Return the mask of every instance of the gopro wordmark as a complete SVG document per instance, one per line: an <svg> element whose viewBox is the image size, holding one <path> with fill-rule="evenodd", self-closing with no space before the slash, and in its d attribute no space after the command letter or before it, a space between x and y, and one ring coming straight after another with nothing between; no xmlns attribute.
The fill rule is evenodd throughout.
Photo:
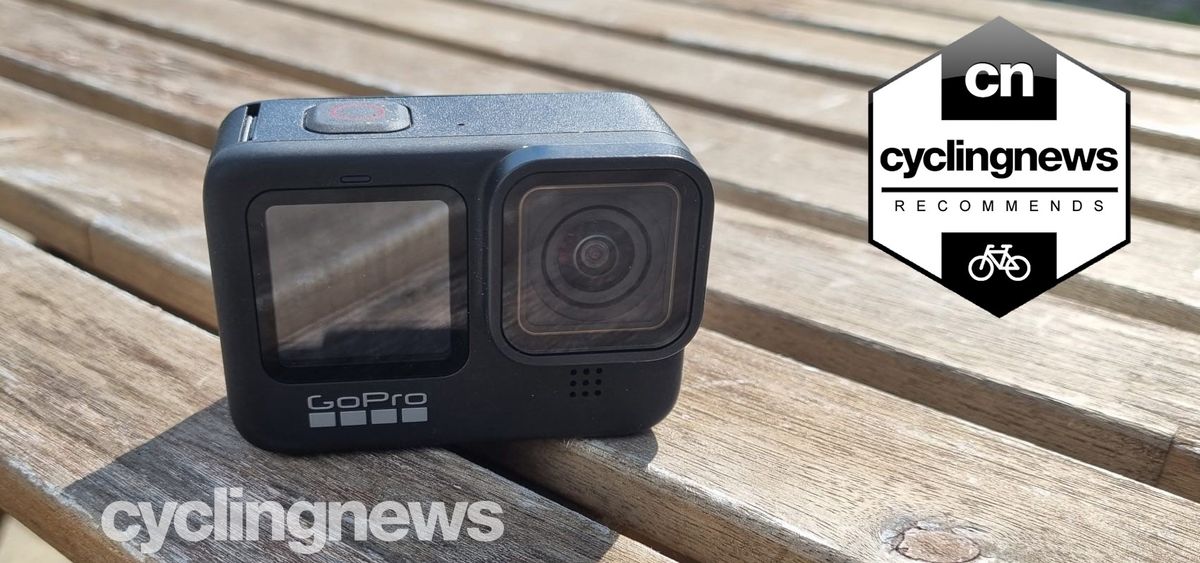
<svg viewBox="0 0 1200 563"><path fill-rule="evenodd" d="M1002 316L1129 242L1129 121L1128 91L999 17L870 92L870 241L875 245L995 315Z"/></svg>

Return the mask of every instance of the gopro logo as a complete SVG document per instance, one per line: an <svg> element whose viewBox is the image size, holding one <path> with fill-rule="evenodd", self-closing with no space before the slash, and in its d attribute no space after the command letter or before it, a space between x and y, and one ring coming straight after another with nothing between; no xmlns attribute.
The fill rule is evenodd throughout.
<svg viewBox="0 0 1200 563"><path fill-rule="evenodd" d="M359 395L351 395L328 399L319 394L307 397L308 415L308 427L317 428L392 424L401 423L419 423L428 421L427 393L403 393L391 394L383 392L369 392Z"/></svg>

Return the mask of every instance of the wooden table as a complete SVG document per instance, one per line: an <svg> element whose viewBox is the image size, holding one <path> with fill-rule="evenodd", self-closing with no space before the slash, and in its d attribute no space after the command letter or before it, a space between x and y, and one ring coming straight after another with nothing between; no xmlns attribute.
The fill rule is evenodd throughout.
<svg viewBox="0 0 1200 563"><path fill-rule="evenodd" d="M0 0L0 219L26 235L0 234L0 506L75 560L137 560L140 542L114 543L100 529L101 512L112 500L204 500L215 487L236 486L273 500L494 500L504 508L505 535L495 542L349 541L331 544L321 554L332 560L530 560L1081 561L1195 561L1200 559L1200 123L1200 29L1147 20L1008 0L472 0ZM718 199L706 327L688 349L683 391L677 409L650 434L617 439L556 441L295 458L270 454L247 445L230 426L225 404L200 203L201 178L217 122L231 106L257 98L351 94L552 91L625 88L647 96L700 157L717 183ZM866 90L996 15L1002 15L1133 89L1133 244L1000 321L866 244ZM188 543L175 537L150 559L287 559L297 557L281 541Z"/></svg>

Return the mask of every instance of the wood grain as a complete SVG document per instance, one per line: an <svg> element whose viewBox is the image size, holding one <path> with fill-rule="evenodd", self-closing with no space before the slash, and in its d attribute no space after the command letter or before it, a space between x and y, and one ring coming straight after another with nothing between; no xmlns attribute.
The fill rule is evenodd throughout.
<svg viewBox="0 0 1200 563"><path fill-rule="evenodd" d="M160 507L165 500L211 500L214 487L243 487L246 499L275 500L286 506L298 501L360 501L369 507L384 500L431 502L491 500L502 506L505 533L496 541L347 541L328 544L321 553L326 559L366 561L453 559L663 560L658 554L452 453L433 449L302 458L272 454L252 447L235 432L227 414L217 338L5 234L0 233L0 302L6 304L0 312L0 347L5 350L0 366L0 503L68 556L78 560L115 559L134 561L147 535L122 544L106 539L99 527L101 512L112 501L150 502ZM172 534L154 561L298 559L282 541L188 543Z"/></svg>
<svg viewBox="0 0 1200 563"><path fill-rule="evenodd" d="M672 44L772 62L808 71L844 76L858 76L871 85L878 84L929 55L931 50L827 30L808 28L751 16L647 0L471 0L476 3L503 6L544 17ZM1200 202L1190 184L1200 164L1194 156L1156 148L1137 146L1134 151L1135 171L1141 176L1163 170L1174 172L1181 167L1194 169L1178 182L1162 184L1137 178L1138 213L1200 229ZM1165 145L1190 143L1200 125L1200 103L1140 90L1134 104L1155 108L1153 118L1158 124L1156 134L1136 133L1146 143ZM285 0L309 4L315 0Z"/></svg>
<svg viewBox="0 0 1200 563"><path fill-rule="evenodd" d="M1056 298L1046 295L999 320L964 304L961 299L898 262L881 259L880 252L861 244L741 210L719 208L712 263L721 265L710 269L708 326L834 372L1148 482L1156 481L1179 424L1196 418L1200 395L1189 382L1200 369L1200 339L1194 334L1114 314L1083 312Z"/></svg>
<svg viewBox="0 0 1200 563"><path fill-rule="evenodd" d="M214 141L210 116L221 114L240 104L259 98L329 95L329 90L271 75L264 77L261 69L227 61L214 61L211 57L170 43L149 41L137 34L113 34L107 26L82 18L68 18L55 11L32 9L29 5L5 1L0 7L0 74L75 101L159 129L166 120L176 124L177 135L194 143L208 145ZM105 84L119 80L126 88L138 91L138 96L114 96L105 90ZM161 103L170 99L172 108L184 110L184 123L170 115ZM69 81L74 88L61 88L63 81Z"/></svg>
<svg viewBox="0 0 1200 563"><path fill-rule="evenodd" d="M564 90L571 81L518 67L489 64L491 60L472 56L443 57L445 50L420 41L345 26L255 4L185 0L163 3L152 0L135 0L130 2L86 4L64 3L66 7L209 51L331 88L362 93L402 92L414 95L441 93L493 93ZM296 49L300 47L322 55L314 57L301 56ZM426 64L431 59L440 60L438 65ZM420 88L438 85L428 90Z"/></svg>
<svg viewBox="0 0 1200 563"><path fill-rule="evenodd" d="M0 562L11 563L31 562L42 563L71 563L67 559L35 535L26 527L14 518L0 515Z"/></svg>
<svg viewBox="0 0 1200 563"><path fill-rule="evenodd" d="M857 79L873 87L933 53L931 48L939 48L972 31L978 24L964 25L961 20L915 21L911 25L946 28L941 41L915 46L879 38L850 35L833 30L814 29L733 13L729 10L713 11L649 0L461 0L483 5L501 6L536 15L628 35L834 76ZM1155 146L1198 152L1196 141L1200 133L1200 101L1193 99L1200 95L1200 58L1159 54L1050 36L1046 38L1056 47L1133 88L1134 139ZM875 13L877 8L824 0L804 0L799 4L781 4L776 0L712 0L716 5L789 18L827 17L829 13L850 10L857 21L878 21L904 30L889 13ZM274 0L288 4L325 5L328 0ZM896 18L926 20L932 17L902 12Z"/></svg>
<svg viewBox="0 0 1200 563"><path fill-rule="evenodd" d="M349 18L369 27L389 29L407 35L577 76L664 97L777 126L826 137L859 146L865 145L867 88L843 81L813 77L753 61L636 42L583 28L572 28L487 7L427 0L347 0L271 0L276 3L311 10L326 16ZM1200 110L1200 100L1134 87L1132 118L1138 141L1200 153L1200 124L1194 119L1180 121L1176 118ZM1187 59L1178 69L1200 79L1200 60ZM877 59L887 47L863 48L857 60ZM60 0L92 7L116 0ZM1141 52L1129 64L1148 66ZM636 59L637 65L624 64Z"/></svg>
<svg viewBox="0 0 1200 563"><path fill-rule="evenodd" d="M1139 487L1105 472L1077 473L1086 466L1010 439L992 440L994 434L932 411L704 331L688 350L683 391L675 412L649 436L607 440L526 443L489 449L486 455L611 518L616 527L636 526L654 540L670 538L689 557L719 560L910 561L896 552L902 547L916 560L946 561L978 549L981 561L1124 561L1194 559L1192 541L1171 539L1193 534L1196 505L1165 493L1154 493L1182 512L1171 514L1146 509L1156 502L1120 500Z"/></svg>
<svg viewBox="0 0 1200 563"><path fill-rule="evenodd" d="M853 236L865 236L866 220L862 186L866 184L864 153L766 127L696 110L670 102L655 100L658 109L687 141L718 181L721 196L728 201ZM1200 330L1200 295L1191 290L1194 270L1200 266L1200 235L1135 219L1137 236L1150 243L1132 246L1106 261L1106 269L1092 270L1058 290L1061 294L1114 310L1192 330ZM1200 228L1200 201L1193 197L1191 182L1200 176L1200 160L1169 151L1139 146L1134 151L1139 196L1135 207L1153 217L1171 220L1191 228ZM138 83L126 84L123 73L109 73L113 78L93 79L95 86L114 99L137 98L126 103L136 105L155 104L162 111L170 111L172 96L150 95ZM46 68L45 75L61 77L54 90L80 97L88 93L72 81L70 69L56 69L56 61L27 56L21 64ZM447 86L443 82L427 83L401 79L392 88L401 91L428 91ZM342 62L337 58L316 50L305 57L309 65L332 66ZM294 51L269 41L244 46L251 52ZM446 52L426 64L438 67L446 57L452 66L467 65L455 53ZM219 28L200 28L198 22L191 31L207 38L227 40ZM240 5L227 2L208 3L209 12L219 15ZM177 129L164 122L159 129L187 138L192 128ZM1171 260L1160 260L1162 244L1173 247ZM564 83L573 90L598 86L584 82ZM120 32L109 28L110 41L125 41ZM193 109L182 99L174 111L185 112ZM350 81L359 69L355 67L343 70ZM224 110L208 111L215 123ZM38 21L24 21L26 28L37 29ZM49 11L43 17L54 24ZM367 81L388 78L370 76ZM1154 275L1136 275L1149 270ZM360 93L370 87L359 85ZM540 83L524 85L532 89ZM281 58L276 65L288 64Z"/></svg>
<svg viewBox="0 0 1200 563"><path fill-rule="evenodd" d="M1200 425L1191 425L1186 425L1176 434L1174 443L1166 460L1160 480L1160 485L1165 488L1187 498L1194 499L1200 499L1200 480L1191 477L1200 472Z"/></svg>
<svg viewBox="0 0 1200 563"><path fill-rule="evenodd" d="M677 3L713 7L726 11L761 15L774 19L808 26L854 33L861 36L930 47L940 47L950 43L996 17L1005 17L1063 51L1105 73L1130 84L1136 84L1150 89L1192 96L1197 94L1195 78L1170 76L1166 69L1185 70L1198 60L1191 52L1199 34L1187 26L1158 21L1162 28L1172 28L1164 36L1184 49L1184 53L1131 47L1116 42L1098 41L1093 38L1077 39L1078 33L1063 33L1064 28L1079 31L1096 13L1067 6L1048 9L1060 12L1053 22L1039 21L1009 9L1001 8L978 6L984 2L966 2L966 9L987 16L966 18L952 15L953 10L913 10L882 2L841 2L834 0L672 0ZM1104 26L1111 28L1117 21L1134 25L1147 20L1130 16L1110 17ZM1139 59L1145 62L1139 69Z"/></svg>
<svg viewBox="0 0 1200 563"><path fill-rule="evenodd" d="M1113 321L1100 330L1087 329L1096 317L1060 300L1046 314L1029 318L1013 330L1013 336L993 331L965 338L966 343L978 348L965 356L979 360L967 363L954 355L938 354L940 344L933 334L958 340L952 333L985 323L955 297L861 244L829 236L804 239L804 243L780 248L787 266L741 283L734 281L713 288L730 297L724 303L752 303L729 309L740 323L723 322L719 300L709 321L748 340L794 355L992 427L1007 431L1152 483L1160 471L1182 409L1165 418L1154 413L1153 401L1172 396L1169 384L1173 373L1185 372L1195 367L1180 359L1160 368L1155 366L1158 350L1151 342L1126 338ZM776 137L752 137L749 130L713 120L709 129L679 130L702 155L720 160L706 163L712 170L737 170L752 185L767 185L774 180L799 194L827 183L830 194L857 188L837 181L839 166L851 160L820 159L821 153L789 163L787 151L754 157L752 139L771 147L778 141L785 147L821 146L813 141L796 141L775 130ZM1091 350L1067 353L1063 364L994 377L993 370L1010 363L1008 354L989 350L992 339L1006 342L1020 356L1021 345L1038 342L1042 327L1062 317L1082 326L1077 338L1099 342L1113 356L1128 360L1102 372L1102 381L1093 383ZM1094 299L1130 303L1129 308L1151 308L1141 291L1129 288L1112 294L1089 284L1073 282L1062 291L1074 291ZM873 366L875 356L863 353L879 346L896 352L889 361L920 375L912 385L880 376ZM1145 261L1149 268L1185 267L1196 257L1179 251L1171 239L1176 233L1168 229L1156 237L1155 252L1178 252L1171 260ZM811 254L814 248L828 247L834 241L857 259L822 278L792 277L792 267L803 273L812 265L840 265L845 259L835 252ZM874 319L888 315L916 315L902 333L901 345L879 330L864 334L861 322L879 329ZM840 300L793 303L792 288L812 284L845 293ZM756 247L758 238L734 234L732 246L717 246L733 249L724 262L714 261L714 270L742 271L736 246ZM1137 386L1140 379L1161 377L1165 383L1147 388L1147 399L1136 408L1127 408L1122 389ZM1156 271L1143 279L1175 279L1182 296L1190 295L1187 278ZM1167 330L1168 340L1185 349L1195 336ZM822 182L811 186L788 181L786 175L815 175ZM903 305L905 294L917 294L924 306ZM1066 368L1071 385L1057 386L1058 370ZM853 198L846 198L840 214L854 216ZM754 300L756 295L778 295L779 304ZM1136 271L1114 266L1115 274L1139 278ZM1111 347L1128 342L1131 350L1116 354ZM833 320L806 325L806 316ZM859 311L860 317L845 317L840 310ZM841 215L830 212L825 218L835 223ZM908 358L905 348L912 346L917 359ZM203 249L198 229L193 244ZM844 355L850 363L830 364ZM842 148L847 159L858 153ZM870 281L876 277L887 282L878 286ZM894 299L874 298L879 292ZM947 330L944 319L955 319ZM663 113L676 125L669 110Z"/></svg>
<svg viewBox="0 0 1200 563"><path fill-rule="evenodd" d="M971 549L995 560L1071 561L1083 556L1115 560L1186 561L1200 545L1200 532L1185 524L1200 516L1200 507L1177 497L706 331L689 348L684 390L677 411L652 434L613 440L540 441L474 451L530 476L600 514L603 519L700 560L910 561L901 552L933 562ZM426 472L460 484L462 496L489 495L515 507L515 493L473 477L474 466L458 467L453 456L436 450L307 458L273 456L247 446L231 430L222 401L215 338L26 248L18 253L5 247L0 296L9 305L0 344L19 352L3 367L4 396L20 405L0 411L19 420L0 429L36 425L36 434L0 443L34 450L19 476L5 481L5 502L31 515L67 554L126 556L95 539L94 507L116 494L196 497L214 484L245 483L247 490L276 491L287 498L347 496L427 498L445 494ZM595 549L596 525L538 503L535 496L506 525L527 549L540 550L564 537L585 557ZM150 133L68 109L62 102L43 100L40 115L68 113L77 128L77 139L154 136ZM198 212L125 245L133 256L167 255L179 240L170 233L193 230L201 221ZM226 545L169 545L163 558L220 557ZM66 408L84 403L88 410L57 418L24 405L48 403ZM607 555L622 558L647 555L639 547L619 538ZM164 181L158 194L140 200L176 201L180 190ZM373 547L358 558L383 558L410 544ZM483 554L511 560L560 553L515 551ZM145 270L178 268L177 262L146 258ZM180 152L175 145L159 142L142 154ZM123 184L94 187L120 200ZM340 544L328 553L345 558L356 545ZM813 229L812 237L862 246ZM73 457L61 460L65 440L72 440ZM158 178L152 167L122 169ZM180 178L178 184L198 187L198 178ZM71 341L71 348L49 347L46 342ZM137 214L136 204L119 208L120 214ZM185 478L157 477L156 469ZM272 543L255 549L282 549Z"/></svg>
<svg viewBox="0 0 1200 563"><path fill-rule="evenodd" d="M649 0L465 0L476 4L503 6L526 12L675 44L703 48L816 72L828 72L860 79L873 86L930 55L930 46L940 47L970 32L983 22L964 23L958 19L938 22L948 33L958 33L947 40L929 45L913 45L826 29L799 26L733 13L728 10L707 10L685 5ZM1162 53L1063 38L1052 34L1041 34L1046 41L1123 83L1193 97L1200 93L1200 58ZM806 0L780 9L792 13L827 12L827 0L808 6ZM751 9L777 6L777 0L752 0L746 3L728 3L719 6ZM873 7L847 6L843 3L838 10L858 10L860 19L878 19Z"/></svg>
<svg viewBox="0 0 1200 563"><path fill-rule="evenodd" d="M929 56L931 52L928 46L903 43L816 27L801 26L726 10L716 10L659 0L461 0L476 5L503 7L517 12L536 15L547 19L664 43L737 56L752 60L858 82L872 86ZM864 51L872 53L874 57L864 57Z"/></svg>
<svg viewBox="0 0 1200 563"><path fill-rule="evenodd" d="M898 7L927 13L985 21L1000 15L1029 30L1050 32L1064 36L1084 38L1097 42L1131 46L1152 51L1162 51L1195 56L1200 54L1200 31L1191 25L1098 9L1089 9L1078 5L1066 6L1043 2L997 0L974 0L967 2L952 0L866 0L867 3L894 8Z"/></svg>
<svg viewBox="0 0 1200 563"><path fill-rule="evenodd" d="M337 74L336 82L351 83L346 91L357 93L377 93L380 87L399 93L457 91L458 86L448 84L445 76L431 82L419 74L399 75L374 71L373 66L347 62L340 53L317 48L301 63L294 63L290 56L294 49L286 40L275 36L239 35L239 29L229 30L217 23L205 24L205 20L193 18L192 25L177 31L170 15L177 12L181 19L191 18L198 9L187 3L146 5L142 11L122 11L118 5L105 13L105 17L116 18L141 28L147 25L169 26L159 33L178 38L178 33L189 33L185 38L189 43L204 44L221 53L235 52L237 57L258 60L268 56L271 68L287 68L288 73L320 82L328 81L331 73ZM1200 162L1191 156L1138 145L1133 152L1139 175L1151 176L1147 182L1137 177L1136 211L1157 219L1193 227L1200 226L1200 205L1188 187L1190 180L1200 176ZM548 77L527 84L519 79L521 73L530 71L515 65L485 63L442 49L426 66L450 66L463 69L464 81L500 69L514 77L513 91L530 91L544 88ZM328 22L300 19L281 22L302 33L321 34L354 34L353 28ZM268 17L262 8L227 2L207 3L205 11L215 20L217 15L232 18L247 8L254 17ZM377 42L376 50L412 59L427 53L409 52L406 45L394 43L394 39ZM21 64L45 68L45 74L52 74L57 61L46 61L44 57L27 57ZM558 89L600 88L603 84L562 79ZM1166 129L1187 129L1194 119L1178 116L1162 120L1168 123ZM736 126L738 121L726 120L722 127ZM699 146L704 141L703 137L689 139ZM659 102L660 106L670 109L674 104ZM479 85L480 91L489 91L487 85ZM1176 181L1158 181L1179 176ZM817 160L829 157L819 154ZM1177 131L1171 135L1186 135ZM464 68L473 62L475 67Z"/></svg>

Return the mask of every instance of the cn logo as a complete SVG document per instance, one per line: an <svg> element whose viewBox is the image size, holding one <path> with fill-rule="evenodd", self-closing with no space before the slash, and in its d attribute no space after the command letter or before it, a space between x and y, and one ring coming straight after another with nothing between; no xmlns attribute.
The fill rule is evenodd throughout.
<svg viewBox="0 0 1200 563"><path fill-rule="evenodd" d="M1025 63L1010 64L1006 63L1000 65L999 72L991 63L981 62L973 65L968 69L965 78L965 86L972 95L981 98L991 97L998 92L1001 97L1012 97L1014 76L1021 79L1021 97L1030 97L1034 96L1034 70L1029 64ZM998 84L983 80L983 76L1000 78Z"/></svg>
<svg viewBox="0 0 1200 563"><path fill-rule="evenodd" d="M1056 120L1058 104L1058 53L1046 44L1032 41L1027 33L1002 20L987 25L965 36L941 52L941 120L958 121Z"/></svg>

